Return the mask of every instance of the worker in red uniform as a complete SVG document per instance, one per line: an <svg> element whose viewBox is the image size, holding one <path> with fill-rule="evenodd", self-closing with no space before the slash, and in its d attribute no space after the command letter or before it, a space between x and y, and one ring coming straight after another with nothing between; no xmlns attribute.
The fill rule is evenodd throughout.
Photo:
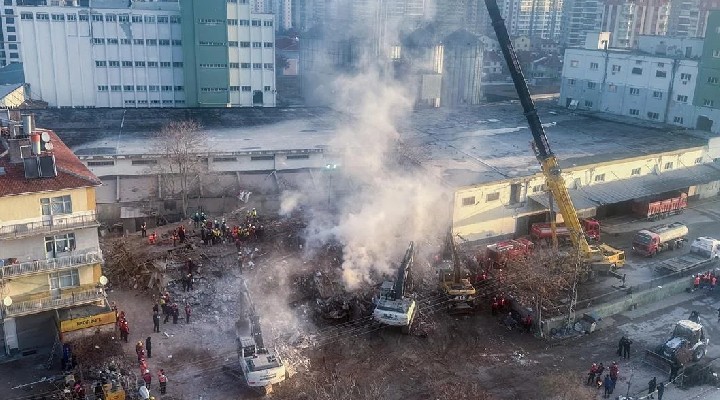
<svg viewBox="0 0 720 400"><path fill-rule="evenodd" d="M610 368L609 373L610 377L614 384L615 383L616 383L618 378L619 372L619 367L616 362L613 362Z"/></svg>
<svg viewBox="0 0 720 400"><path fill-rule="evenodd" d="M166 394L167 381L168 381L163 369L159 369L161 370L158 373L158 379L160 387L160 393L162 394Z"/></svg>
<svg viewBox="0 0 720 400"><path fill-rule="evenodd" d="M498 314L499 303L497 297L493 297L492 304L491 302L491 307L492 315L495 316Z"/></svg>
<svg viewBox="0 0 720 400"><path fill-rule="evenodd" d="M157 239L157 235L156 232L152 232L148 237L148 242L149 244L153 245L155 244Z"/></svg>
<svg viewBox="0 0 720 400"><path fill-rule="evenodd" d="M697 290L699 288L700 284L700 274L696 274L694 280L694 289Z"/></svg>
<svg viewBox="0 0 720 400"><path fill-rule="evenodd" d="M121 340L124 340L126 344L127 342L128 344L129 328L128 321L123 318L120 323L119 327L121 336Z"/></svg>
<svg viewBox="0 0 720 400"><path fill-rule="evenodd" d="M717 277L713 275L711 278L711 286L710 290L714 290L715 287L717 283Z"/></svg>

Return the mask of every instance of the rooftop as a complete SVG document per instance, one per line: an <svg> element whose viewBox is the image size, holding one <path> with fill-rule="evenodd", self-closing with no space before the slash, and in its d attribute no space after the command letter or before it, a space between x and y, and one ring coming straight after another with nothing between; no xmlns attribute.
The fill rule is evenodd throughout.
<svg viewBox="0 0 720 400"><path fill-rule="evenodd" d="M4 168L5 173L0 176L0 197L50 191L54 191L100 185L100 181L73 153L53 131L40 129L36 129L36 132L48 132L53 148L53 153L55 157L57 176L52 178L43 178L27 179L25 175L23 163L11 163L9 155L5 150L6 142L0 143L0 168Z"/></svg>
<svg viewBox="0 0 720 400"><path fill-rule="evenodd" d="M398 126L406 155L453 187L466 186L534 174L541 171L528 143L532 139L520 104L505 102L453 110L441 108L417 112ZM601 115L584 114L559 107L552 101L539 101L537 106L552 148L565 168L708 145L707 137L691 134L686 130L663 124L651 124L629 118L615 116L610 120ZM316 149L332 152L330 144L338 125L346 124L347 117L340 113L318 108L254 110L230 109L197 111L203 115L201 122L211 138L207 147L215 152ZM127 110L124 128L132 131L119 134L117 129L95 129L88 131L71 118L75 111L59 115L59 111L48 111L58 117L58 125L64 125L62 137L72 143L77 155L99 155L104 154L137 155L147 153L147 138L158 122L149 121L152 110ZM120 124L122 112L95 110L97 118L109 125ZM184 118L186 110L164 110L163 116L154 118ZM36 114L39 124L56 126L43 120L41 114Z"/></svg>

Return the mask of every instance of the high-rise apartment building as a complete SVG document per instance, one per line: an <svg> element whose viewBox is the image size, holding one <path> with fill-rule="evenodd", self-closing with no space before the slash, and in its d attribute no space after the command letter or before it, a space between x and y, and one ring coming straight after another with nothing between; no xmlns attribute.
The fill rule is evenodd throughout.
<svg viewBox="0 0 720 400"><path fill-rule="evenodd" d="M2 31L5 38L3 53L7 63L21 62L31 98L44 101L54 107L180 107L275 106L274 39L274 15L253 13L248 0L174 0L160 2L148 1L107 0L90 4L86 1L57 1L48 6L45 1L23 0L7 0L2 15Z"/></svg>
<svg viewBox="0 0 720 400"><path fill-rule="evenodd" d="M698 107L697 126L698 129L709 130L716 132L720 131L720 10L716 10L709 13L707 20L707 27L705 31L704 48L700 59L698 76L693 99L693 104Z"/></svg>
<svg viewBox="0 0 720 400"><path fill-rule="evenodd" d="M708 16L710 11L720 9L720 0L670 0L670 7L668 23L668 32L675 36L682 37L704 37L705 33Z"/></svg>
<svg viewBox="0 0 720 400"><path fill-rule="evenodd" d="M602 22L603 8L603 0L564 0L562 7L562 21L561 26L562 32L560 42L563 47L578 47L584 44L587 33L600 31L600 27Z"/></svg>
<svg viewBox="0 0 720 400"><path fill-rule="evenodd" d="M665 35L668 27L669 0L605 0L601 30L605 32L610 32L610 47L619 48L629 48L636 47L639 35Z"/></svg>
<svg viewBox="0 0 720 400"><path fill-rule="evenodd" d="M527 36L533 38L539 38L556 40L560 39L562 18L563 0L504 0L501 4L501 9L509 32L511 36Z"/></svg>

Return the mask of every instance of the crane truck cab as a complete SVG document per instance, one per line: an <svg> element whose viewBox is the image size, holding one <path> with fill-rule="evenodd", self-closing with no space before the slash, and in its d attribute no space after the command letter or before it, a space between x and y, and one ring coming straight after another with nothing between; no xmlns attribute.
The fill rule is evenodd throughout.
<svg viewBox="0 0 720 400"><path fill-rule="evenodd" d="M695 254L711 259L716 259L720 258L720 240L715 239L710 237L697 237L692 243L690 247L690 253Z"/></svg>
<svg viewBox="0 0 720 400"><path fill-rule="evenodd" d="M398 270L395 282L385 281L381 286L379 296L375 302L375 308L373 311L373 319L378 322L385 325L400 327L402 328L403 333L408 333L413 322L417 311L416 301L405 293L411 287L410 270L412 266L414 254L414 244L412 241L407 250L404 258Z"/></svg>
<svg viewBox="0 0 720 400"><path fill-rule="evenodd" d="M675 326L671 337L662 345L659 353L666 358L674 362L678 360L679 350L688 351L693 361L699 361L706 353L709 340L706 336L701 324L688 320L680 320Z"/></svg>

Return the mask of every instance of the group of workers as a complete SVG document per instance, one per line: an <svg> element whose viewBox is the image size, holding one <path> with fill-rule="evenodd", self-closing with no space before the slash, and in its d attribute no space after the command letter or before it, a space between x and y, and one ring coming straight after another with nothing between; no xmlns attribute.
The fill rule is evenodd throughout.
<svg viewBox="0 0 720 400"><path fill-rule="evenodd" d="M702 274L699 273L693 276L693 286L695 290L699 289L704 287L712 290L716 287L718 279L714 272L708 271Z"/></svg>
<svg viewBox="0 0 720 400"><path fill-rule="evenodd" d="M588 374L587 381L587 385L594 385L599 389L604 386L604 392L603 397L608 398L613 392L619 376L619 365L614 361L608 369L607 374L605 374L607 368L601 363L593 363Z"/></svg>

